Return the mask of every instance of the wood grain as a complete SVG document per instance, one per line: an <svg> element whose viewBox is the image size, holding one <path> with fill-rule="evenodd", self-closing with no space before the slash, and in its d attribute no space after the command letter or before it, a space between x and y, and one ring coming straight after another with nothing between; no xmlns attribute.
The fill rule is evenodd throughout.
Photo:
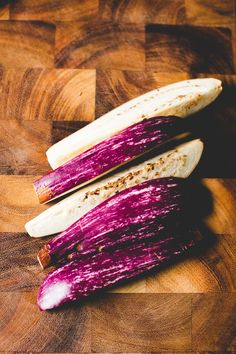
<svg viewBox="0 0 236 354"><path fill-rule="evenodd" d="M0 163L0 174L5 175L13 174L18 175L37 175L46 173L50 168L45 155L45 152L51 144L52 140L52 124L51 122L4 120L0 120L0 150L1 154Z"/></svg>
<svg viewBox="0 0 236 354"><path fill-rule="evenodd" d="M236 201L236 179L205 179L203 182L206 186L212 195L212 199L213 203L211 212L205 220L206 224L214 233L223 234L227 234L236 235L235 205Z"/></svg>
<svg viewBox="0 0 236 354"><path fill-rule="evenodd" d="M1 254L0 263L0 279L1 287L0 292L19 292L30 291L39 287L48 271L42 271L37 260L36 255L41 247L43 246L47 239L32 238L26 233L0 233L0 250Z"/></svg>
<svg viewBox="0 0 236 354"><path fill-rule="evenodd" d="M236 25L233 30L233 49L234 65L234 72L236 72Z"/></svg>
<svg viewBox="0 0 236 354"><path fill-rule="evenodd" d="M146 92L174 82L184 80L189 78L189 75L185 73L177 73L171 74L152 71L136 71L104 70L97 70L96 81L96 118L108 112L118 106Z"/></svg>
<svg viewBox="0 0 236 354"><path fill-rule="evenodd" d="M6 2L2 0L0 2L0 20L9 20L10 12L10 8L9 4L6 4Z"/></svg>
<svg viewBox="0 0 236 354"><path fill-rule="evenodd" d="M181 72L216 73L229 74L233 73L233 62L231 36L231 31L227 28L195 27L183 26L155 25L147 25L146 30L146 68L154 70L172 72Z"/></svg>
<svg viewBox="0 0 236 354"><path fill-rule="evenodd" d="M0 232L24 232L24 224L30 219L42 211L47 207L40 205L39 207L37 200L33 187L32 182L38 177L34 176L8 176L2 175L0 178L0 202L1 206L0 213Z"/></svg>
<svg viewBox="0 0 236 354"><path fill-rule="evenodd" d="M0 119L47 120L79 120L90 121L94 119L95 111L95 86L96 74L94 70L58 69L34 69L18 70L10 69L0 71L0 85L1 89L0 104Z"/></svg>
<svg viewBox="0 0 236 354"><path fill-rule="evenodd" d="M37 294L35 290L28 292L0 292L0 317L1 319L0 334L1 351L13 351L26 352L30 351L39 352L90 352L90 338L89 334L90 328L90 315L89 310L86 305L80 306L76 305L59 312L40 312L35 303Z"/></svg>
<svg viewBox="0 0 236 354"><path fill-rule="evenodd" d="M79 68L103 68L132 69L144 69L145 64L144 41L144 26L136 24L123 24L99 21L98 20L87 22L70 22L59 23L57 27L55 55L55 63L56 67Z"/></svg>
<svg viewBox="0 0 236 354"><path fill-rule="evenodd" d="M135 293L146 293L146 279L143 277L140 278L142 279L135 279L130 281L126 284L123 284L115 286L115 287L108 290L107 288L107 291L109 293L118 293L125 294L130 293L128 294Z"/></svg>
<svg viewBox="0 0 236 354"><path fill-rule="evenodd" d="M110 294L104 298L98 299L91 309L91 347L93 352L151 352L161 350L186 350L191 349L191 295L173 294Z"/></svg>
<svg viewBox="0 0 236 354"><path fill-rule="evenodd" d="M235 321L236 313L236 301L235 294L226 293L224 294L197 294L193 296L192 321L192 345L194 350L199 351L221 351L226 352L227 350L235 352L236 348L236 325Z"/></svg>
<svg viewBox="0 0 236 354"><path fill-rule="evenodd" d="M53 121L52 124L52 144L54 144L63 139L69 135L80 129L86 125L88 124L88 122L80 121Z"/></svg>
<svg viewBox="0 0 236 354"><path fill-rule="evenodd" d="M234 0L223 0L225 1L217 0L188 0L184 3L186 3L186 10L187 22L192 25L221 26L232 26L234 23Z"/></svg>
<svg viewBox="0 0 236 354"><path fill-rule="evenodd" d="M148 293L212 293L228 291L236 292L236 245L235 238L230 235L220 236L211 235L211 237L202 231L202 235L204 238L202 244L196 249L192 251L190 256L187 256L181 259L173 265L165 267L160 271L146 278L146 287L145 292Z"/></svg>
<svg viewBox="0 0 236 354"><path fill-rule="evenodd" d="M79 0L81 1L73 0L17 0L12 3L11 8L11 19L24 20L40 20L53 21L84 20L88 20L93 17L97 15L98 11L98 0Z"/></svg>
<svg viewBox="0 0 236 354"><path fill-rule="evenodd" d="M50 169L45 153L52 143L53 144L76 131L87 124L87 122L79 121L55 121L49 122L43 121L11 120L0 120L0 150L1 154L0 165L0 175L42 175L48 172Z"/></svg>
<svg viewBox="0 0 236 354"><path fill-rule="evenodd" d="M51 24L41 22L1 21L0 24L0 67L13 68L42 67L54 67L54 46L55 26Z"/></svg>
<svg viewBox="0 0 236 354"><path fill-rule="evenodd" d="M236 224L235 220L236 198L236 75L236 37L234 0L79 0L0 0L0 255L0 353L16 353L43 352L47 353L110 352L149 352L174 354L213 353L236 353L235 327L236 259ZM132 98L158 87L193 77L216 77L223 81L224 91L213 105L187 120L193 137L202 137L205 147L201 161L192 178L191 206L188 219L203 237L202 243L189 254L144 276L90 298L48 313L40 312L36 305L37 288L47 272L40 269L35 256L47 238L34 239L25 234L24 223L49 206L39 206L32 185L33 180L50 170L44 153L49 146L84 126L90 121Z"/></svg>
<svg viewBox="0 0 236 354"><path fill-rule="evenodd" d="M151 0L128 0L124 1L108 0L100 0L100 15L102 19L115 21L119 22L136 23L147 23L180 24L184 22L186 17L185 12L184 0L164 0L166 1L158 0L153 1Z"/></svg>

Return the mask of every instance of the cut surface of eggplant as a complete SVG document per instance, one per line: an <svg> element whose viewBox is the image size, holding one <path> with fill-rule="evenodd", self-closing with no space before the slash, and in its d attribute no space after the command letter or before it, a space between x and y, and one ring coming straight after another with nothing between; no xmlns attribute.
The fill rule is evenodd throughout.
<svg viewBox="0 0 236 354"><path fill-rule="evenodd" d="M189 176L198 164L203 150L203 142L196 138L195 140L182 144L169 151L133 166L126 170L119 172L77 191L72 194L43 212L30 221L26 223L25 227L30 236L35 237L40 237L55 234L65 230L77 220L94 207L108 198L125 189L131 187L144 181L160 177L178 177L185 178Z"/></svg>

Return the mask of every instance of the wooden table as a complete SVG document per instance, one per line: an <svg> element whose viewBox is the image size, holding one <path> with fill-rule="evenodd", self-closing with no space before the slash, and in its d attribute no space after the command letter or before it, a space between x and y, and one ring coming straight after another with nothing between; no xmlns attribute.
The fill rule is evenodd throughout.
<svg viewBox="0 0 236 354"><path fill-rule="evenodd" d="M116 0L20 0L0 2L0 229L0 352L166 352L170 353L223 352L236 353L236 179L236 75L234 15L234 0ZM32 239L24 232L24 223L46 207L38 205L31 182L50 169L45 157L45 150L52 144L122 103L142 93L169 83L192 77L214 77L222 79L225 90L215 104L200 114L193 124L193 134L202 137L205 143L205 152L195 176L205 187L207 200L192 200L193 211L200 216L198 227L205 240L204 245L188 257L156 273L75 305L52 312L40 312L36 305L37 289L45 274L38 266L35 255L45 240Z"/></svg>

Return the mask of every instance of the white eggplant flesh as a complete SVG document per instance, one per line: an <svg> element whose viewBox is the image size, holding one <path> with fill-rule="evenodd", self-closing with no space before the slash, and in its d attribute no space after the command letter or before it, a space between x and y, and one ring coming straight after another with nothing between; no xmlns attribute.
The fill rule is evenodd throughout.
<svg viewBox="0 0 236 354"><path fill-rule="evenodd" d="M46 153L49 163L53 169L58 167L78 155L104 140L118 133L128 127L145 119L160 116L167 116L172 115L184 118L202 109L215 100L222 90L221 81L213 78L198 79L185 80L156 89L129 101L122 105L107 113L98 119L50 147Z"/></svg>
<svg viewBox="0 0 236 354"><path fill-rule="evenodd" d="M197 165L202 154L203 148L203 143L200 139L196 139L178 146L174 149L152 158L115 174L77 191L63 200L49 208L33 219L26 223L25 227L30 236L35 237L41 237L62 232L91 209L118 192L147 180L163 177L177 177L186 178L190 175Z"/></svg>

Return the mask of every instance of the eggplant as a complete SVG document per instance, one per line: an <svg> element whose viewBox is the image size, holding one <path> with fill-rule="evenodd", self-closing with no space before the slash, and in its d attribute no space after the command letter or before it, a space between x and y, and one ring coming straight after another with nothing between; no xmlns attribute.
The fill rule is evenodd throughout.
<svg viewBox="0 0 236 354"><path fill-rule="evenodd" d="M141 121L147 119L157 116L170 116L174 115L184 118L202 109L215 100L222 90L221 81L213 78L206 78L202 79L194 79L177 82L158 89L153 90L131 100L107 113L98 119L62 140L51 146L46 153L49 163L53 169L58 167L104 140L112 137L128 127Z"/></svg>
<svg viewBox="0 0 236 354"><path fill-rule="evenodd" d="M38 258L40 265L44 268L60 261L76 250L82 255L94 254L97 250L115 248L120 244L135 242L153 237L153 231L157 240L160 236L160 233L165 233L168 229L168 225L174 226L178 224L184 211L185 203L185 180L178 178L160 178L144 182L130 188L126 189L115 195L109 198L91 210L78 220L62 233L50 240L38 253Z"/></svg>
<svg viewBox="0 0 236 354"><path fill-rule="evenodd" d="M50 310L66 303L79 300L97 291L137 276L159 266L164 263L172 261L181 254L193 247L197 242L193 236L188 235L183 235L177 237L170 234L158 242L137 243L124 248L120 248L110 251L98 252L89 257L81 258L80 255L74 256L74 260L55 270L48 274L40 287L37 300L40 310Z"/></svg>
<svg viewBox="0 0 236 354"><path fill-rule="evenodd" d="M127 128L118 134L96 145L92 148L76 157L62 166L42 177L34 182L34 187L40 203L44 203L56 198L84 185L126 163L165 142L182 130L183 126L182 120L176 117L156 117L151 119L142 121Z"/></svg>
<svg viewBox="0 0 236 354"><path fill-rule="evenodd" d="M30 236L35 237L40 237L55 234L65 230L77 220L94 207L108 198L125 189L133 186L147 180L163 177L176 177L187 178L192 172L198 163L200 159L203 149L203 142L198 139L180 145L175 148L160 155L149 159L119 172L79 190L58 203L54 205L26 223L25 227Z"/></svg>

